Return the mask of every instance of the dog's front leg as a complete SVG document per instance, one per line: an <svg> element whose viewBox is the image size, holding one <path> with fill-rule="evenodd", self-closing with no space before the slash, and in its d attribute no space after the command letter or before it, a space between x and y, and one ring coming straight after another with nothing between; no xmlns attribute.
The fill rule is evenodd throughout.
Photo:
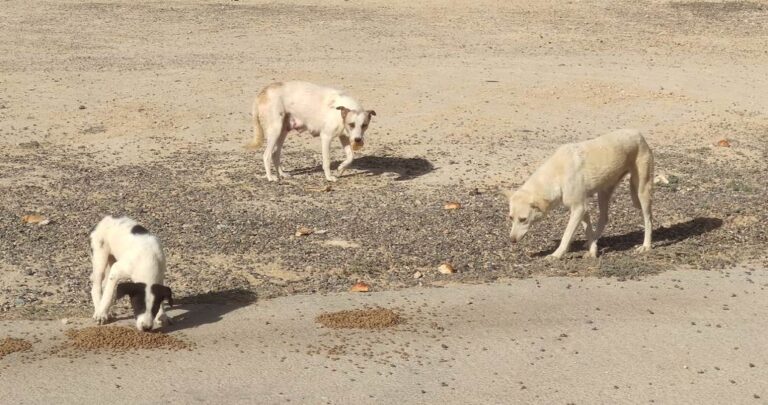
<svg viewBox="0 0 768 405"><path fill-rule="evenodd" d="M102 297L102 284L104 280L105 273L109 272L108 266L109 262L109 252L102 246L95 246L92 255L92 273L90 278L92 283L91 293L94 310L97 309Z"/></svg>
<svg viewBox="0 0 768 405"><path fill-rule="evenodd" d="M331 134L325 132L320 135L321 140L322 158L322 164L324 173L327 181L333 182L337 181L337 178L331 174L331 161L330 150L331 144L333 137Z"/></svg>
<svg viewBox="0 0 768 405"><path fill-rule="evenodd" d="M567 252L576 230L583 218L585 211L584 204L579 204L579 205L571 207L571 211L569 221L566 227L563 237L559 246L550 256L550 257L559 259Z"/></svg>
<svg viewBox="0 0 768 405"><path fill-rule="evenodd" d="M346 168L351 164L354 158L354 153L348 136L344 135L340 135L339 138L341 144L342 144L346 157L344 161L339 165L337 173L338 177L341 177Z"/></svg>
<svg viewBox="0 0 768 405"><path fill-rule="evenodd" d="M125 270L119 261L112 266L108 275L101 300L95 310L93 317L99 324L103 324L109 321L110 317L109 311L114 301L114 297L117 286L117 282L122 278L126 278Z"/></svg>

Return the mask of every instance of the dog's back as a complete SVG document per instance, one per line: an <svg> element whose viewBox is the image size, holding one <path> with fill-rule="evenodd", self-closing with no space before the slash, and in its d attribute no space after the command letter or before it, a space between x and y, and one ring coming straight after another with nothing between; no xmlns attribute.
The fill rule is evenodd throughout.
<svg viewBox="0 0 768 405"><path fill-rule="evenodd" d="M114 218L108 215L99 222L90 235L91 248L94 252L103 251L119 260L127 260L154 261L159 262L161 266L164 265L164 255L159 240L146 229L135 221L127 217Z"/></svg>
<svg viewBox="0 0 768 405"><path fill-rule="evenodd" d="M645 172L652 172L652 155L649 147L639 130L632 129L621 129L587 141L565 145L557 152L571 154L574 166L572 173L579 173L582 178L585 187L591 192L613 188L626 174L645 174Z"/></svg>

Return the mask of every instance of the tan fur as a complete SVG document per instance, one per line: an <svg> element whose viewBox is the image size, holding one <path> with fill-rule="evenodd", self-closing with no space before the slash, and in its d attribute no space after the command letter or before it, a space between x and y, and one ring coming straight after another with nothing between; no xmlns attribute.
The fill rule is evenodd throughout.
<svg viewBox="0 0 768 405"><path fill-rule="evenodd" d="M570 209L571 215L559 247L551 256L559 259L567 251L579 222L584 226L589 251L586 256L597 257L597 242L607 224L610 199L617 184L629 173L631 195L634 205L642 210L645 231L643 244L637 250L641 252L650 250L652 225L651 202L653 187L653 155L644 138L637 130L625 129L616 131L588 141L563 145L547 160L537 170L517 191L504 193L509 197L510 209L509 215L513 221L511 236L514 241L519 241L527 233L529 226L557 205L562 204ZM594 194L598 195L600 214L597 226L593 233L587 210L587 199Z"/></svg>
<svg viewBox="0 0 768 405"><path fill-rule="evenodd" d="M254 135L250 143L249 143L244 146L248 149L258 149L263 145L264 139L264 133L260 118L260 108L269 104L269 91L282 87L282 83L278 82L269 85L260 91L257 96L252 105L252 122Z"/></svg>

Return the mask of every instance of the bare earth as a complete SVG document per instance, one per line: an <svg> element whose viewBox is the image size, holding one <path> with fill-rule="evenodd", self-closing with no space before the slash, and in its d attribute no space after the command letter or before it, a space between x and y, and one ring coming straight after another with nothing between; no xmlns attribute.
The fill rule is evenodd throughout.
<svg viewBox="0 0 768 405"><path fill-rule="evenodd" d="M169 259L168 283L181 303L189 307L226 304L246 307L188 331L192 339L212 338L237 324L241 333L258 326L240 319L286 303L313 301L318 293L342 293L359 279L399 300L427 294L426 304L437 306L442 294L462 296L474 291L530 288L529 276L612 277L584 283L669 280L669 271L686 269L686 277L716 285L724 280L713 275L748 264L763 278L768 258L768 189L768 1L647 1L342 1L101 2L8 0L0 5L0 228L0 338L15 337L35 324L56 336L48 319L68 318L89 325L87 233L104 214L132 216L163 239ZM582 140L622 126L644 130L665 181L656 185L654 252L638 258L631 249L641 241L641 220L623 189L618 191L598 260L584 260L579 242L566 260L554 263L541 258L555 248L567 215L560 210L534 229L522 245L510 246L501 187L517 186L560 143ZM302 79L343 88L377 111L363 149L348 175L324 192L318 140L304 134L289 134L284 161L295 177L276 185L264 181L260 153L241 148L251 135L249 105L259 89L274 80ZM688 402L687 396L636 388L648 381L626 376L632 395L590 388L602 366L585 361L571 372L591 374L575 397L508 388L517 382L490 376L462 362L462 378L503 381L507 388L489 386L486 397L465 398L465 402L598 400L601 396L633 402ZM655 334L621 346L631 353L609 354L677 387L689 384L689 374L659 366L641 350L663 351L676 365L696 353L712 353L716 340L701 343L695 328L671 326L683 318L656 326L675 336ZM753 286L750 304L730 309L741 329L726 329L753 344L733 344L758 367L768 368L764 318L756 317L768 304L763 282ZM764 401L768 393L748 385L735 396L720 385L704 384L697 402ZM611 331L596 330L589 344L613 343L649 326L635 316L615 318ZM692 311L706 291L679 289L679 299L662 308ZM9 370L32 370L47 362L20 364L18 354L0 360L0 384L8 383ZM521 373L514 345L494 340L495 348L510 355L495 373ZM564 307L540 296L538 314L557 323ZM192 356L230 356L230 346L207 344ZM562 394L579 381L537 375ZM48 225L25 225L20 217L38 213L52 220ZM429 400L458 398L455 391L474 392L446 381L451 388ZM631 287L642 307L655 303L646 289ZM323 394L334 404L361 398L339 396L340 387ZM451 262L459 272L448 277L435 271L442 262ZM302 334L314 324L288 325L286 333ZM298 226L324 231L303 237L293 236ZM480 315L510 317L509 309L480 311ZM590 308L590 295L577 296L571 304ZM298 402L320 402L321 396L287 396ZM423 372L436 373L449 367L437 360ZM460 210L443 211L445 201L460 201ZM554 356L551 371L571 363ZM424 294L418 287L452 286ZM306 366L313 369L332 366L319 360ZM297 295L247 306L258 299ZM271 395L262 402L280 402L286 398ZM446 356L462 356L449 345Z"/></svg>

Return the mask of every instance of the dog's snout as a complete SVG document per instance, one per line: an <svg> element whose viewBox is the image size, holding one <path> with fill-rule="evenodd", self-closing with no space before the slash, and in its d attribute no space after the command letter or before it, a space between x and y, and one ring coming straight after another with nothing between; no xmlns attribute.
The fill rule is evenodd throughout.
<svg viewBox="0 0 768 405"><path fill-rule="evenodd" d="M352 140L356 143L361 143L363 141L362 137L357 137Z"/></svg>
<svg viewBox="0 0 768 405"><path fill-rule="evenodd" d="M141 331L146 332L147 332L151 331L152 327L151 325L141 325L140 327Z"/></svg>

